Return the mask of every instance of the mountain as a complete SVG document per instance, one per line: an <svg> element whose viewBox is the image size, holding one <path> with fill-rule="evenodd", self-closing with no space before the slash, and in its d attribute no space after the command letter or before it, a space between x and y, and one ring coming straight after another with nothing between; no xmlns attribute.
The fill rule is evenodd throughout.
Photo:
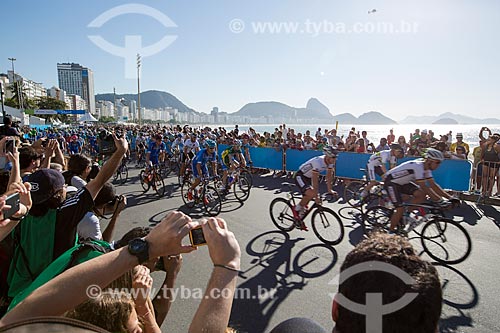
<svg viewBox="0 0 500 333"><path fill-rule="evenodd" d="M493 123L497 124L500 123L500 119L493 118L481 119L462 115L449 112L447 112L437 116L409 116L400 121L401 124L458 124L489 124Z"/></svg>
<svg viewBox="0 0 500 333"><path fill-rule="evenodd" d="M315 98L310 98L307 103L306 105L306 109L311 110L319 114L324 116L324 118L331 118L331 114L329 109L317 99Z"/></svg>
<svg viewBox="0 0 500 333"><path fill-rule="evenodd" d="M433 122L433 124L442 124L446 125L450 124L458 124L458 123L455 119L449 118L441 118Z"/></svg>
<svg viewBox="0 0 500 333"><path fill-rule="evenodd" d="M149 109L158 109L167 107L171 107L176 109L180 112L197 112L190 108L183 103L177 98L171 94L166 92L153 90L141 92L141 107L145 107ZM113 102L115 97L114 93L106 93L104 94L99 94L95 96L95 101L102 100L109 101ZM137 94L116 94L116 100L123 98L128 101L133 100L137 101Z"/></svg>
<svg viewBox="0 0 500 333"><path fill-rule="evenodd" d="M378 112L373 111L362 114L363 115L359 116L358 119L357 124L372 124L376 125L381 124L397 124L397 122L385 116Z"/></svg>
<svg viewBox="0 0 500 333"><path fill-rule="evenodd" d="M334 121L338 121L340 125L341 124L356 124L357 122L357 118L351 114L349 113L341 113L343 114L335 115L334 117Z"/></svg>
<svg viewBox="0 0 500 333"><path fill-rule="evenodd" d="M249 103L245 105L239 110L231 115L240 116L253 117L255 118L268 116L284 118L305 119L326 119L331 120L333 116L330 114L329 109L317 100L313 98L308 101L306 108L298 108L292 107L283 103L272 101Z"/></svg>

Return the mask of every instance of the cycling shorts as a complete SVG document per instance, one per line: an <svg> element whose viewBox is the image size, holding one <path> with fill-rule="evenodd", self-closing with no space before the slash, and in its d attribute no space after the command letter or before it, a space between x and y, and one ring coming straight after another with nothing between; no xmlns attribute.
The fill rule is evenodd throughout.
<svg viewBox="0 0 500 333"><path fill-rule="evenodd" d="M313 189L312 182L311 178L304 176L304 174L300 171L298 171L295 176L295 181L296 185L299 187L301 194L302 192L303 196L308 189Z"/></svg>

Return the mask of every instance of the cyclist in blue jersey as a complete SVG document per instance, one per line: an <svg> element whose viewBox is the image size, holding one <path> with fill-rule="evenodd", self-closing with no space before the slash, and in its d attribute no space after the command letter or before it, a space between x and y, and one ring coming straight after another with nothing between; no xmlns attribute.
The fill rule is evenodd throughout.
<svg viewBox="0 0 500 333"><path fill-rule="evenodd" d="M243 134L242 137L242 150L244 154L244 157L249 165L251 166L253 164L251 158L249 149L251 146L249 142L249 135L247 134Z"/></svg>
<svg viewBox="0 0 500 333"><path fill-rule="evenodd" d="M79 142L78 137L77 135L73 135L72 137L71 135L71 140L69 144L68 145L69 154L71 155L76 154L80 154L82 150L82 145L80 141Z"/></svg>
<svg viewBox="0 0 500 333"><path fill-rule="evenodd" d="M159 158L162 153L165 152L166 148L165 144L162 141L162 137L160 134L156 134L158 135L155 135L154 139L149 142L148 149L146 155L146 161L148 166L150 165L149 161L154 167L154 165L158 165L159 161Z"/></svg>
<svg viewBox="0 0 500 333"><path fill-rule="evenodd" d="M211 140L206 140L205 142L206 148L200 150L192 160L192 168L194 180L188 192L188 200L193 200L193 192L196 187L200 184L202 177L207 177L209 173L207 165L208 162L211 162L213 166L213 176L217 178L217 158L215 149L216 145L215 141Z"/></svg>

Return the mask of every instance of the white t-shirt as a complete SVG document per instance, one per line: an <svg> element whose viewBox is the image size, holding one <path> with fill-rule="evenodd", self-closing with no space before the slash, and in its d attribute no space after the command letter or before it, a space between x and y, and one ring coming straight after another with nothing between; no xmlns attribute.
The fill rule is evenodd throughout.
<svg viewBox="0 0 500 333"><path fill-rule="evenodd" d="M99 218L92 212L87 212L86 214L78 224L77 229L78 237L83 239L84 238L88 238L93 239L102 240L102 235Z"/></svg>

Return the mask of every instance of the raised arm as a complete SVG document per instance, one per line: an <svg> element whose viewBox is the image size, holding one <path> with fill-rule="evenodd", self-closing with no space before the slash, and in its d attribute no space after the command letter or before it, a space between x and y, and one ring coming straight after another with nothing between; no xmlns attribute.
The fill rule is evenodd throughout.
<svg viewBox="0 0 500 333"><path fill-rule="evenodd" d="M189 332L224 332L228 325L238 273L240 269L240 250L239 245L233 233L229 231L225 221L221 219L210 218L207 222L203 224L203 231L208 247L211 259L214 264L214 268L207 286L205 294L200 304L189 328Z"/></svg>
<svg viewBox="0 0 500 333"><path fill-rule="evenodd" d="M115 134L113 134L113 138L117 149L107 162L103 166L95 178L89 182L86 186L87 189L90 193L94 200L102 187L111 177L116 171L121 162L122 159L128 148L128 144L125 138L117 138Z"/></svg>

